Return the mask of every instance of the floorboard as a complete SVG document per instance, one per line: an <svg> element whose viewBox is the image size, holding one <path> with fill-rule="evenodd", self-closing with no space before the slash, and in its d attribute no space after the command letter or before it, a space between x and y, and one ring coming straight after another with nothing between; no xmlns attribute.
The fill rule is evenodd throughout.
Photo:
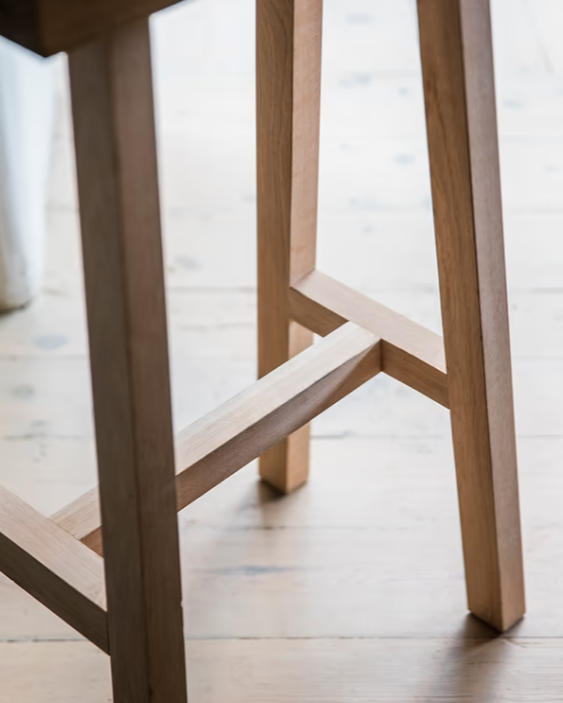
<svg viewBox="0 0 563 703"><path fill-rule="evenodd" d="M495 40L508 277L528 607L526 619L501 638L466 613L453 459L447 411L393 380L381 375L313 422L312 478L306 487L285 499L258 482L253 463L180 514L190 703L373 702L526 703L563 701L563 471L563 98L562 7L559 0L492 0ZM175 426L183 427L251 383L256 374L253 0L192 0L162 14L153 22ZM440 318L414 0L326 0L318 265L330 274L439 333ZM80 253L67 92L61 78L60 111L55 137L48 206L49 231L43 292L31 306L0 319L0 482L48 515L96 483ZM0 703L91 703L110 700L108 659L9 581L0 576ZM63 75L64 59L55 59L53 69Z"/></svg>

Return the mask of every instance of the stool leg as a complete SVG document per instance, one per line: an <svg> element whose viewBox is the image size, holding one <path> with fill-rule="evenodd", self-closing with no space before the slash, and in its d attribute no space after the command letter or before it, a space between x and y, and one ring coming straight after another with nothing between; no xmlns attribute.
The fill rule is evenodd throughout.
<svg viewBox="0 0 563 703"><path fill-rule="evenodd" d="M311 332L289 321L289 286L315 268L316 246L320 94L322 0L257 0L257 189L258 211L258 374L262 377L311 344L314 340ZM306 425L260 458L260 476L282 492L289 492L308 480L310 428Z"/></svg>
<svg viewBox="0 0 563 703"><path fill-rule="evenodd" d="M506 285L489 0L418 0L419 25L443 323L469 610L502 632L521 618L525 610L522 555Z"/></svg>
<svg viewBox="0 0 563 703"><path fill-rule="evenodd" d="M108 608L108 624L114 698L116 703L186 703L186 688L173 438L162 251L161 243L148 19L122 28L103 40L72 52L69 57L90 348Z"/></svg>

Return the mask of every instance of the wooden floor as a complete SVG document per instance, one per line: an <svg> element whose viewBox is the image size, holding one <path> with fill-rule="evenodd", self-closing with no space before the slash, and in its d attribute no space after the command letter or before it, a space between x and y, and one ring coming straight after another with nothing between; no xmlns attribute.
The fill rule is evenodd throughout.
<svg viewBox="0 0 563 703"><path fill-rule="evenodd" d="M382 375L327 412L314 425L312 479L305 488L284 499L256 481L256 466L251 465L180 514L190 703L513 702L563 702L563 141L563 5L560 0L493 0L500 132L528 605L527 618L502 638L466 614L459 527L448 411ZM253 0L194 0L162 15L154 24L175 418L178 429L248 385L255 378L255 200ZM325 0L326 12L321 163L320 268L439 332L440 322L422 98L413 0ZM43 292L31 308L0 318L0 482L49 514L95 483L95 461L68 107L63 90L50 187L47 268ZM110 699L108 659L7 580L0 577L0 703L99 703Z"/></svg>

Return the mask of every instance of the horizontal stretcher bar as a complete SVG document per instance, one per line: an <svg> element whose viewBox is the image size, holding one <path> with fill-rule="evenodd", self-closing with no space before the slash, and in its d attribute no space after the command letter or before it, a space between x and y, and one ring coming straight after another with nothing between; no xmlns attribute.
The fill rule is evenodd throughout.
<svg viewBox="0 0 563 703"><path fill-rule="evenodd" d="M102 650L108 653L108 642L103 559L87 548L50 519L42 515L22 500L0 485L0 570L7 576Z"/></svg>
<svg viewBox="0 0 563 703"><path fill-rule="evenodd" d="M290 288L290 313L293 320L323 337L350 320L381 338L382 346L381 355L382 371L432 399L445 407L449 407L448 386L443 340L440 336L403 316L344 285L319 271L313 271Z"/></svg>
<svg viewBox="0 0 563 703"><path fill-rule="evenodd" d="M176 438L176 455L178 510L182 509L207 492L381 371L381 340L369 331L349 322L321 341L287 362L239 394L179 433ZM55 514L52 519L66 531L98 553L102 554L101 527L98 489L94 488Z"/></svg>

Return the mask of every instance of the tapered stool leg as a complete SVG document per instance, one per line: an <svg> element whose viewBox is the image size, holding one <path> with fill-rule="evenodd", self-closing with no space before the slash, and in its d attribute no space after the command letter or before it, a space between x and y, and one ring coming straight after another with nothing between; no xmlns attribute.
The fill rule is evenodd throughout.
<svg viewBox="0 0 563 703"><path fill-rule="evenodd" d="M419 25L443 324L454 449L456 465L469 610L502 632L521 618L525 610L514 419L497 134L489 0L418 0Z"/></svg>
<svg viewBox="0 0 563 703"><path fill-rule="evenodd" d="M289 287L315 268L317 214L322 0L257 0L257 160L258 238L258 373L262 377L310 345L313 340L312 332L289 320ZM260 457L260 474L263 479L283 492L289 492L308 480L310 425L306 425Z"/></svg>
<svg viewBox="0 0 563 703"><path fill-rule="evenodd" d="M109 646L115 703L186 703L186 689L173 438L153 106L148 19L121 28L103 40L76 50L69 55L88 319L108 609Z"/></svg>

